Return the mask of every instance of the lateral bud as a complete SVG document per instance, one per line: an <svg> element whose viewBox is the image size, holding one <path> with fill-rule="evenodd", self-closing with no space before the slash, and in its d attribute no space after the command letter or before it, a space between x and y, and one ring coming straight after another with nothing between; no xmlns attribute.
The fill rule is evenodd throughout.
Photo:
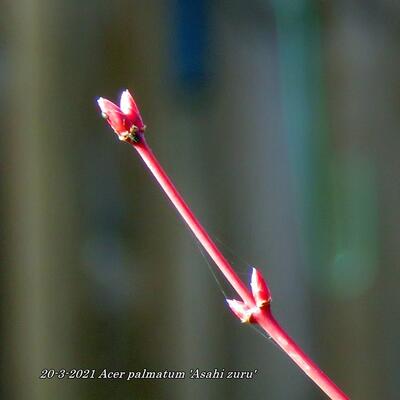
<svg viewBox="0 0 400 400"><path fill-rule="evenodd" d="M268 287L262 275L257 269L253 267L251 279L251 288L254 300L258 308L262 308L271 302L271 295Z"/></svg>
<svg viewBox="0 0 400 400"><path fill-rule="evenodd" d="M232 312L239 318L242 323L254 323L255 321L253 315L254 309L249 308L245 303L237 300L232 300L228 299L226 300Z"/></svg>

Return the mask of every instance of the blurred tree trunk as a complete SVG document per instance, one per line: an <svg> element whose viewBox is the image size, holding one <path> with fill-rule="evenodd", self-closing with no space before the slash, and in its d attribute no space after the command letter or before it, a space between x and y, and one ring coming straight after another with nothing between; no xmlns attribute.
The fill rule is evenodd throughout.
<svg viewBox="0 0 400 400"><path fill-rule="evenodd" d="M7 361L3 373L7 375L6 397L30 399L70 399L75 397L75 386L59 382L54 377L51 383L39 379L42 370L52 368L56 369L76 367L71 338L75 333L74 312L74 303L69 301L73 293L67 270L76 266L75 248L78 235L74 215L74 192L69 168L70 156L68 141L72 140L62 123L62 102L58 102L63 93L58 91L62 75L56 72L67 67L51 57L59 44L56 37L51 33L55 22L51 14L54 1L34 0L8 3L9 18L8 23L11 76L10 121L13 121L5 140L9 168L7 177L8 235L8 248L7 288L8 297L6 325Z"/></svg>
<svg viewBox="0 0 400 400"><path fill-rule="evenodd" d="M332 120L334 157L332 161L332 170L335 181L336 223L334 239L335 250L331 270L331 296L336 292L338 299L326 311L323 335L329 338L329 346L341 350L329 355L330 359L342 364L341 379L345 380L350 393L355 399L397 398L399 381L396 375L399 354L393 349L398 348L399 324L394 316L398 309L399 246L396 238L399 222L398 206L400 195L398 182L399 160L399 135L398 88L392 85L398 80L398 67L400 58L398 39L400 8L395 2L351 2L337 2L329 8L327 52L331 89L330 101ZM335 312L343 316L340 320L334 317ZM329 335L333 331L341 334Z"/></svg>

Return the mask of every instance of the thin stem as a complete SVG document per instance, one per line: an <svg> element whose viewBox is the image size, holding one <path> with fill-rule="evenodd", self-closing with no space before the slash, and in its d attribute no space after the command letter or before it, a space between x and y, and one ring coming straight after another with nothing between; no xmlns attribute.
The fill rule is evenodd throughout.
<svg viewBox="0 0 400 400"><path fill-rule="evenodd" d="M204 248L219 268L227 280L246 304L251 308L255 307L255 303L252 295L248 288L241 280L231 266L187 205L173 184L147 144L143 135L140 135L138 142L130 142L137 151L154 176L170 200ZM348 398L319 368L301 349L289 336L274 318L268 305L254 314L255 320L265 331L279 346L304 372L308 376L333 400L346 400Z"/></svg>
<svg viewBox="0 0 400 400"><path fill-rule="evenodd" d="M157 160L143 137L138 143L132 145L138 152L162 188L194 234L229 282L233 287L245 303L250 304L253 308L255 305L252 295L246 285L240 279L229 263L223 255L194 215L177 190Z"/></svg>
<svg viewBox="0 0 400 400"><path fill-rule="evenodd" d="M315 384L333 400L346 400L348 398L340 388L314 363L291 338L279 324L275 319L269 308L263 310L263 312L255 316L257 322L265 331L294 362Z"/></svg>

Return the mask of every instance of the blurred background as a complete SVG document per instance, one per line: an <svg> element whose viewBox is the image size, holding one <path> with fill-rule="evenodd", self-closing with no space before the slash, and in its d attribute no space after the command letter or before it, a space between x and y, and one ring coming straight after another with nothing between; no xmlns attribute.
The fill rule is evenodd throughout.
<svg viewBox="0 0 400 400"><path fill-rule="evenodd" d="M19 0L2 2L0 16L1 194L0 203L1 397L7 399L299 399L322 399L326 398L275 345L232 317L195 241L130 147L120 143L100 116L95 100L100 95L116 101L124 88L132 89L141 107L150 146L207 229L223 246L245 280L251 265L259 266L270 285L276 317L294 338L352 399L397 399L400 388L398 365L400 354L399 284L400 116L400 3L388 0L313 1L309 0L133 1ZM37 379L43 369L154 370L259 370L253 380L103 380Z"/></svg>

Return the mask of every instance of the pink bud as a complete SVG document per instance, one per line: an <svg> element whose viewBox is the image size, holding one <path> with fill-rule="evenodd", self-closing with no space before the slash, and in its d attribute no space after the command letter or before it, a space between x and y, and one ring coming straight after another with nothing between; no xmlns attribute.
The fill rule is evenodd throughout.
<svg viewBox="0 0 400 400"><path fill-rule="evenodd" d="M256 303L257 307L261 308L270 303L271 301L271 295L266 283L260 272L254 267L251 278L251 286L253 297Z"/></svg>
<svg viewBox="0 0 400 400"><path fill-rule="evenodd" d="M144 129L144 125L138 108L132 96L128 90L126 90L122 93L120 101L120 107L123 113L132 121L134 125L138 127L139 131Z"/></svg>
<svg viewBox="0 0 400 400"><path fill-rule="evenodd" d="M97 101L103 115L107 120L110 125L117 134L121 140L125 140L130 137L134 139L136 132L143 132L145 129L139 110L133 98L127 89L121 94L120 107L108 100L100 97Z"/></svg>
<svg viewBox="0 0 400 400"><path fill-rule="evenodd" d="M230 308L235 315L240 319L242 323L253 323L254 321L253 315L253 310L250 308L244 303L240 301L227 299L228 300L226 300Z"/></svg>

